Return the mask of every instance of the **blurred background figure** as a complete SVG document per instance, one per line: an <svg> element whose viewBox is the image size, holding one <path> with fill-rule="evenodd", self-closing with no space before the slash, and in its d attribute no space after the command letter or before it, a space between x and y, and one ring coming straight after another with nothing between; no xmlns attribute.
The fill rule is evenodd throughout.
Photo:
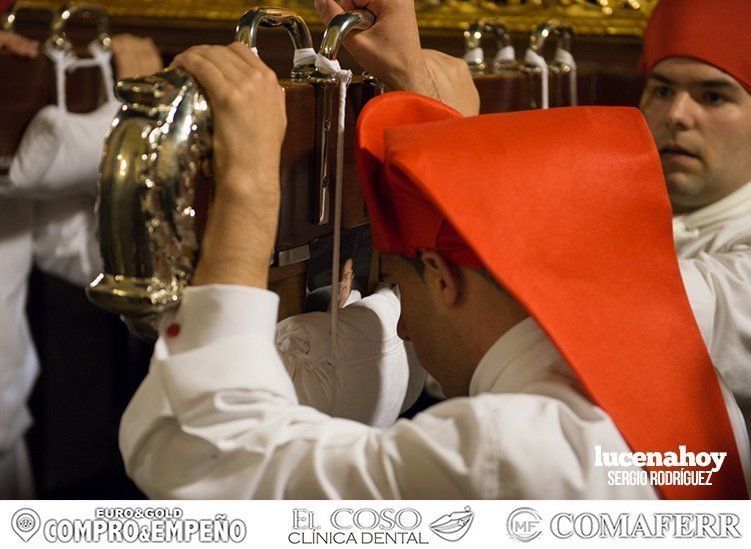
<svg viewBox="0 0 751 549"><path fill-rule="evenodd" d="M673 223L675 241L686 288L696 319L715 364L725 378L745 416L747 425L751 425L751 227L751 68L747 54L747 22L751 20L751 3L746 0L662 0L652 16L645 36L641 67L648 79L640 104L659 151L668 191L675 215Z"/></svg>
<svg viewBox="0 0 751 549"><path fill-rule="evenodd" d="M38 371L38 360L31 338L24 310L32 259L32 244L33 204L30 200L0 198L0 420L0 499L23 499L33 497L33 481L24 435L32 422L26 403ZM8 30L0 30L0 54L30 58L36 58L39 54L39 43ZM0 0L0 13L4 11L10 2Z"/></svg>
<svg viewBox="0 0 751 549"><path fill-rule="evenodd" d="M61 446L69 448L76 445L68 433L54 427L54 420L68 407L57 403L62 398L76 398L76 384L86 393L76 368L86 352L96 361L103 349L118 348L110 351L109 357L140 346L130 341L119 322L89 305L83 296L83 287L102 270L95 234L94 207L95 175L87 184L86 192L49 196L14 187L10 173L20 150L10 150L4 150L0 167L0 498L6 499L54 496L59 489L64 495L65 485L56 484L45 471L65 471L66 467L81 467L58 451L55 440L61 440ZM11 28L0 30L0 62L5 69L0 91L5 99L4 114L13 111L13 101L33 101L12 88L21 84L38 87L42 103L54 101L55 93L52 79L40 78L36 83L19 80L49 73L50 61L40 42L16 31ZM163 65L159 52L150 38L124 34L112 36L112 60L117 78L157 72ZM67 76L67 98L61 107L80 112L87 98L94 109L108 93L102 88L101 79L108 71L103 67L71 71ZM93 162L88 171L95 174L104 134L93 143L75 142L74 148L94 150L96 156L64 159L70 164ZM35 130L34 135L25 135L32 124L23 129L23 138L35 143L59 136ZM44 383L37 385L31 404L36 427L29 432L33 422L28 403L40 370L40 354ZM105 416L106 425L101 432L115 431L114 412ZM55 366L60 362L67 370L62 383L57 383ZM31 280L30 310L32 328L27 319L27 300ZM90 116L85 111L74 115L78 123ZM32 156L31 167L48 159ZM103 438L94 444L113 447L112 443ZM100 462L118 463L113 451L112 456ZM5 133L12 124L7 120L0 125ZM82 319L94 315L94 326ZM0 13L11 3L1 1ZM8 135L3 135L4 148L8 148ZM86 423L82 416L82 424L72 426L72 432ZM104 339L102 344L80 344ZM32 331L38 344L39 353L32 340ZM104 114L109 121L116 111ZM104 329L95 327L104 320ZM62 126L63 136L70 128ZM79 478L87 478L86 469ZM111 79L106 87L112 89Z"/></svg>

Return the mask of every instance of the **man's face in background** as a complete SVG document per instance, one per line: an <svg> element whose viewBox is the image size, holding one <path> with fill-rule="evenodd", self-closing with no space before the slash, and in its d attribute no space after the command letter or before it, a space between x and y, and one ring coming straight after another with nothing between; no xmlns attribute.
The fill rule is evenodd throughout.
<svg viewBox="0 0 751 549"><path fill-rule="evenodd" d="M686 213L711 204L730 194L751 180L751 95L735 79L711 65L690 58L668 58L657 64L648 76L647 84L641 98L640 107L647 120L659 151L671 202L675 213Z"/></svg>

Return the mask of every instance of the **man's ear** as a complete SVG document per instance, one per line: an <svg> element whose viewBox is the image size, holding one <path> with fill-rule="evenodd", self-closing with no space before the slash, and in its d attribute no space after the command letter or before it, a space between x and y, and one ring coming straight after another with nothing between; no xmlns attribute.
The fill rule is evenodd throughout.
<svg viewBox="0 0 751 549"><path fill-rule="evenodd" d="M420 256L425 268L423 273L423 277L431 292L437 295L446 307L450 307L456 304L459 300L461 287L461 274L455 267L446 261L440 253L433 251L422 251Z"/></svg>

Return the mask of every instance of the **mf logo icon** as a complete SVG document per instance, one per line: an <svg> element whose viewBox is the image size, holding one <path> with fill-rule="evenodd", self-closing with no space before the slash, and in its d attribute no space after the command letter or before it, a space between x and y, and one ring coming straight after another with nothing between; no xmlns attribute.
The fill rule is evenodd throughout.
<svg viewBox="0 0 751 549"><path fill-rule="evenodd" d="M506 525L509 536L518 541L525 542L529 542L539 537L542 532L541 524L542 520L538 512L531 508L527 507L523 507L515 510L508 517Z"/></svg>

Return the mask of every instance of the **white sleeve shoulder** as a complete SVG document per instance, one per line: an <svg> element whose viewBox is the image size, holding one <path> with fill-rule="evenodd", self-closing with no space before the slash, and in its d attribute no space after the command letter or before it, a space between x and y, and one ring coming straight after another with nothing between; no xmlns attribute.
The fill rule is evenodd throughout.
<svg viewBox="0 0 751 549"><path fill-rule="evenodd" d="M751 409L751 366L748 343L751 338L751 249L742 249L721 253L701 253L691 259L683 259L679 261L685 287L693 312L711 356L716 366L722 373L745 412Z"/></svg>
<svg viewBox="0 0 751 549"><path fill-rule="evenodd" d="M717 326L739 328L751 331L751 294L747 291L751 284L751 249L739 249L722 253L713 253L701 252L694 258L678 260L688 296L698 322L703 332L706 327L710 338ZM728 326L728 321L733 322Z"/></svg>

